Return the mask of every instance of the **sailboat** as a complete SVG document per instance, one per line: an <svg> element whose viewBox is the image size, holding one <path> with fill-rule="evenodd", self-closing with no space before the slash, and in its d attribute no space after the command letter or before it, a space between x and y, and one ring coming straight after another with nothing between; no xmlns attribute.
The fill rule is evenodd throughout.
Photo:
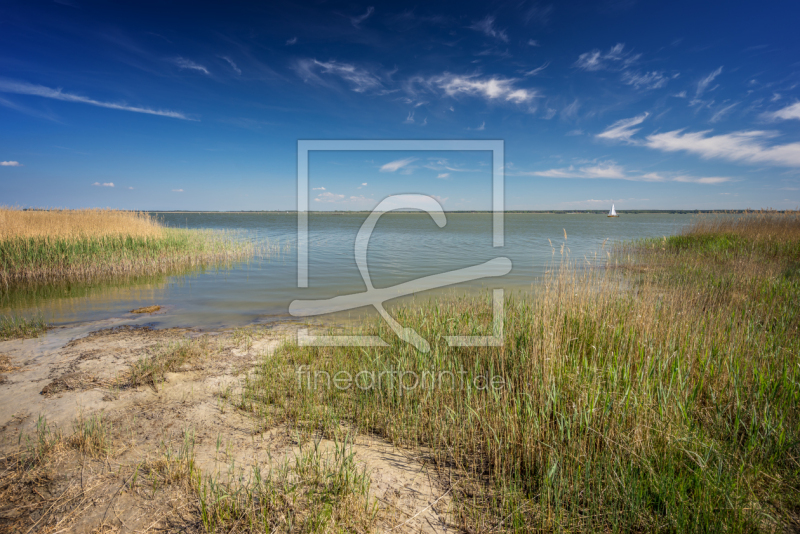
<svg viewBox="0 0 800 534"><path fill-rule="evenodd" d="M609 213L608 212L608 217L619 217L615 210L614 204L612 204L612 207Z"/></svg>

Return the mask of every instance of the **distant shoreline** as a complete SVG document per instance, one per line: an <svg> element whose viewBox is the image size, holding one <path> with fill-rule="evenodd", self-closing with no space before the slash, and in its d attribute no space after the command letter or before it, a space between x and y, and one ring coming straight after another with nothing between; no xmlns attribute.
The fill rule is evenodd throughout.
<svg viewBox="0 0 800 534"><path fill-rule="evenodd" d="M697 210L658 210L632 209L630 210L618 210L618 214L739 214L752 213L759 210L746 209L716 210L709 209ZM295 215L299 212L295 210L247 210L225 211L197 210L140 210L148 213L161 214L213 213L226 214L256 214L260 213L271 214L286 214ZM607 215L608 210L503 210L507 214L555 214L586 215ZM338 214L342 215L353 214L369 214L371 210L333 210L329 211L308 211L309 214ZM444 210L449 214L492 214L492 210ZM396 210L391 213L421 213L415 210ZM773 210L777 213L792 212L796 210Z"/></svg>

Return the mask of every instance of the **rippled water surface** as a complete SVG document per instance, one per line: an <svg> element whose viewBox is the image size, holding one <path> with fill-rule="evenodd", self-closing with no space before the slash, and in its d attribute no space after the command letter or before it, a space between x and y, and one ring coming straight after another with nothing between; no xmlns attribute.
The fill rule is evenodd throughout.
<svg viewBox="0 0 800 534"><path fill-rule="evenodd" d="M137 319L160 326L189 326L208 329L272 321L288 317L289 303L296 299L319 299L365 291L365 285L355 263L354 246L356 235L367 214L309 214L309 286L300 290L297 286L297 219L294 213L184 213L159 215L166 225L236 231L238 238L255 241L264 251L258 258L222 269L208 269L187 275L144 278L133 283L83 286L5 297L1 308L29 313L38 308L55 325L124 316L132 309L157 303L165 307L165 313ZM514 267L503 277L478 280L457 286L455 290L472 291L496 287L525 291L530 289L554 261L558 263L564 253L574 260L600 262L612 242L675 234L691 220L691 215L652 214L624 215L618 218L583 214L506 214L504 247L492 247L492 214L447 214L447 223L442 229L425 213L388 213L381 217L369 242L368 265L375 288L389 287L415 279L475 265L497 257L509 257Z"/></svg>

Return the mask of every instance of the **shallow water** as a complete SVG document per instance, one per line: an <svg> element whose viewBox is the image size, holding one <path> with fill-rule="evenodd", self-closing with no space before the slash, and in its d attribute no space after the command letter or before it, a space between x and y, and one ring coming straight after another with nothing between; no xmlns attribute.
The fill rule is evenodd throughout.
<svg viewBox="0 0 800 534"><path fill-rule="evenodd" d="M184 213L159 215L166 224L179 227L235 230L242 239L252 240L266 252L256 258L225 268L200 270L187 275L146 277L132 282L70 287L4 295L0 304L3 313L18 312L29 314L39 309L52 324L68 324L128 316L131 309L157 304L164 306L164 312L135 320L159 326L189 326L204 329L214 329L290 318L289 303L296 299L322 299L365 291L366 287L356 266L354 247L356 235L367 214L309 214L309 287L297 288L297 215L290 213ZM478 291L499 287L517 291L528 291L547 270L565 257L585 265L601 265L612 243L647 237L659 237L674 234L691 221L691 214L622 214L621 218L582 214L506 214L504 247L492 247L492 214L447 214L447 223L442 229L425 213L391 213L381 216L369 242L367 259L374 288L385 288L423 277L476 265L498 257L509 257L513 266L508 275L463 283L447 290ZM422 293L417 297L426 298L433 293ZM357 317L364 309L352 311Z"/></svg>

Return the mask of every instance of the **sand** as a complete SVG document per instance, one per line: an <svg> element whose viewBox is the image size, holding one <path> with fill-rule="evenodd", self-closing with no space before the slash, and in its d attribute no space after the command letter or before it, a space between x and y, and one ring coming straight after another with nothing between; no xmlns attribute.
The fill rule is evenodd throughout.
<svg viewBox="0 0 800 534"><path fill-rule="evenodd" d="M294 326L282 323L261 331L249 346L238 343L231 332L201 332L183 328L157 329L127 324L124 318L53 329L41 338L0 342L0 448L5 467L0 482L0 531L43 532L144 532L155 530L202 532L197 497L186 484L132 491L130 481L137 471L163 457L165 448L177 450L187 435L193 435L196 464L203 474L229 481L233 464L241 474L256 464L263 472L287 464L300 453L302 440L283 424L266 428L263 422L233 407L225 400L261 358L268 358L282 341L295 334ZM353 447L356 461L371 478L369 498L380 510L376 530L398 532L455 532L449 521L450 498L447 481L426 462L422 452L399 449L377 436L357 434ZM85 422L98 415L111 424L114 446L111 453L94 458L75 452L58 454L34 476L21 476L15 460L35 433L38 419L44 417L48 425L71 435L76 420ZM131 365L159 348L203 337L215 348L216 357L191 360L176 372L167 373L163 384L119 387ZM332 454L335 442L315 435L311 440L326 454Z"/></svg>

